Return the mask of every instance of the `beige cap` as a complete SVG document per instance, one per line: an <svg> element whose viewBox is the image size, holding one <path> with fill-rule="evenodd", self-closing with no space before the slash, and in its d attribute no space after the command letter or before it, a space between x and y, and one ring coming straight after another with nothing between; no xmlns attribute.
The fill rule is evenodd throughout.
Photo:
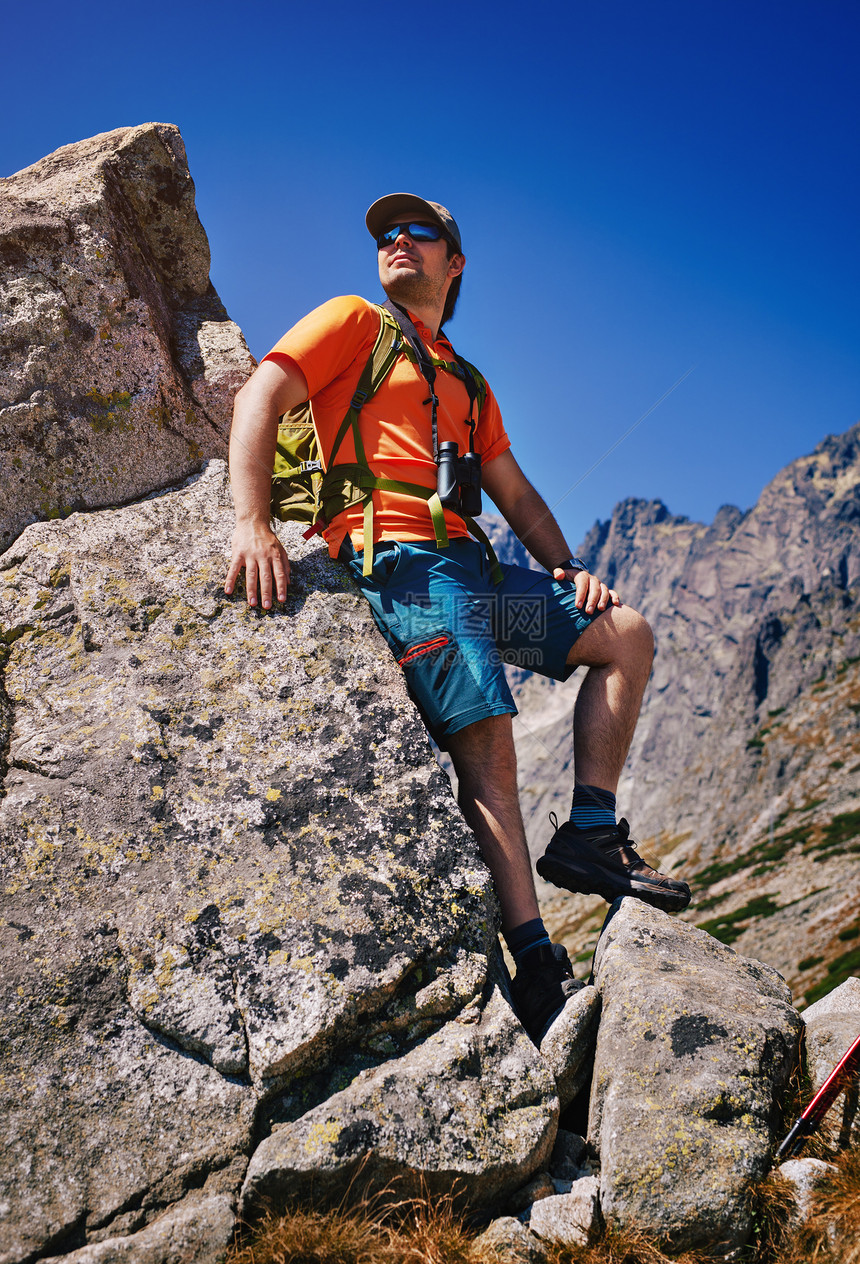
<svg viewBox="0 0 860 1264"><path fill-rule="evenodd" d="M426 216L435 221L454 242L458 251L462 251L460 232L457 224L450 212L442 205L409 193L395 193L384 196L373 203L366 213L366 222L369 232L376 239L387 226L402 216L410 216L416 213Z"/></svg>

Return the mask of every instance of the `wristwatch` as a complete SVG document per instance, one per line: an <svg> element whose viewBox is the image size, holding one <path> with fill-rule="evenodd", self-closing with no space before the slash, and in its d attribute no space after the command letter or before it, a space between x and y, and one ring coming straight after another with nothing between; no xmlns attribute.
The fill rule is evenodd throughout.
<svg viewBox="0 0 860 1264"><path fill-rule="evenodd" d="M579 557L573 556L561 563L552 569L577 570L589 571L588 564Z"/></svg>

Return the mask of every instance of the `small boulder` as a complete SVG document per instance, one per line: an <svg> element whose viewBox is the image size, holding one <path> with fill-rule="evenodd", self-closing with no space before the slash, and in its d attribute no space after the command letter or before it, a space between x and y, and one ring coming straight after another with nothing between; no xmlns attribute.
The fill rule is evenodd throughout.
<svg viewBox="0 0 860 1264"><path fill-rule="evenodd" d="M599 1183L598 1177L588 1176L573 1182L570 1192L543 1199L533 1206L529 1222L530 1232L547 1241L561 1246L585 1246L600 1228Z"/></svg>
<svg viewBox="0 0 860 1264"><path fill-rule="evenodd" d="M456 1188L471 1203L494 1208L548 1161L557 1130L558 1101L552 1076L520 1025L512 1021L510 1007L495 986L485 1007L446 1024L407 1053L358 1074L349 1086L266 1138L252 1156L242 1193L241 1210L246 1219L258 1214L266 1205L285 1197L321 1201L339 1200L354 1177L380 1189L393 1181L419 1185L434 1195Z"/></svg>
<svg viewBox="0 0 860 1264"><path fill-rule="evenodd" d="M476 1260L494 1264L547 1264L547 1252L539 1240L515 1217L507 1216L494 1220L489 1227L473 1243L473 1254Z"/></svg>
<svg viewBox="0 0 860 1264"><path fill-rule="evenodd" d="M815 1092L820 1088L843 1056L860 1035L860 978L851 977L804 1011L802 1016L805 1028L806 1066ZM834 1144L843 1146L860 1144L860 1110L858 1106L858 1094L856 1086L847 1089L840 1102L836 1102L822 1123L822 1130Z"/></svg>
<svg viewBox="0 0 860 1264"><path fill-rule="evenodd" d="M548 1172L544 1171L539 1173L524 1186L512 1195L508 1203L508 1209L516 1214L522 1213L534 1203L544 1198L549 1197L558 1192L553 1179Z"/></svg>
<svg viewBox="0 0 860 1264"><path fill-rule="evenodd" d="M550 1174L554 1179L572 1181L578 1179L583 1173L582 1169L586 1154L586 1142L584 1138L568 1130L559 1128L550 1161Z"/></svg>
<svg viewBox="0 0 860 1264"><path fill-rule="evenodd" d="M796 1215L792 1218L798 1223L804 1221L809 1215L812 1209L814 1192L829 1180L838 1170L835 1165L814 1158L790 1159L779 1166L776 1174L790 1184L796 1207Z"/></svg>

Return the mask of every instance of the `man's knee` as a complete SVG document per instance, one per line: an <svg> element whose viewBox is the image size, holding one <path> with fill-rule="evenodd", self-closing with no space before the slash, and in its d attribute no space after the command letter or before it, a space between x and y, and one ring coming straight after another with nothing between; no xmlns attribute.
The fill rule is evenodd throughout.
<svg viewBox="0 0 860 1264"><path fill-rule="evenodd" d="M449 735L447 739L448 750L459 776L465 768L493 770L512 762L515 767L515 754L511 714L503 714L483 718Z"/></svg>
<svg viewBox="0 0 860 1264"><path fill-rule="evenodd" d="M612 665L635 665L649 670L654 657L654 638L650 625L640 613L630 606L623 605L616 607L610 607L586 629L572 647L567 661L569 665L597 666Z"/></svg>
<svg viewBox="0 0 860 1264"><path fill-rule="evenodd" d="M650 664L653 659L655 646L654 637L650 624L639 612L630 607L618 607L618 614L625 614L623 638L624 647L638 659L645 660Z"/></svg>

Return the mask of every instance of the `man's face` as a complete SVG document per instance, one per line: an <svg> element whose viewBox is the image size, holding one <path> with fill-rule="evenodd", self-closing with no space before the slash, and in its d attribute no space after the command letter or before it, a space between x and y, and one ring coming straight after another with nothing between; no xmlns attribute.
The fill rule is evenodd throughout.
<svg viewBox="0 0 860 1264"><path fill-rule="evenodd" d="M384 246L378 252L379 274L382 287L391 298L406 303L433 303L443 301L447 285L462 270L463 256L455 254L449 261L446 242L443 237L436 241L416 241L409 236L405 227L392 244ZM432 220L411 216L408 222L432 224ZM389 227L401 221L394 221Z"/></svg>

